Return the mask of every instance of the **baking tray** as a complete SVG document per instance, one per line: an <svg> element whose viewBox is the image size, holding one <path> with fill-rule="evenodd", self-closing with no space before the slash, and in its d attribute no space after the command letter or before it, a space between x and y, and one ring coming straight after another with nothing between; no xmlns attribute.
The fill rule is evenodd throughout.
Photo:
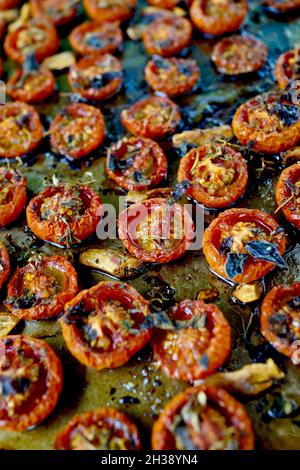
<svg viewBox="0 0 300 470"><path fill-rule="evenodd" d="M245 404L254 426L257 449L300 449L300 413L297 418L300 402L300 368L293 365L263 340L259 330L259 305L244 306L234 302L228 285L210 273L201 250L189 253L179 261L153 268L130 282L139 292L155 302L157 296L166 294L178 301L188 298L195 299L200 290L212 287L218 291L219 297L216 302L230 323L233 336L233 350L224 370L235 370L251 362L262 362L271 356L286 373L285 379L265 393L253 399L238 398ZM0 449L52 449L55 435L73 415L100 407L113 406L126 413L137 423L143 437L145 450L150 447L150 432L153 423L165 404L188 385L169 379L155 367L150 347L146 347L127 364L117 369L98 372L84 367L73 358L66 348L57 320L33 322L19 322L14 331L46 340L54 349L62 361L64 372L63 390L58 404L51 416L34 429L22 433L0 432ZM226 79L215 72L209 57L216 39L208 39L195 32L192 46L185 53L196 60L202 71L201 86L193 95L177 100L183 111L182 129L204 128L229 123L236 108L243 101L274 86L273 69L275 61L279 54L297 44L300 37L300 16L294 12L285 16L273 14L263 8L260 1L250 0L250 13L242 30L254 34L269 45L269 61L257 74L241 79ZM79 163L71 163L52 154L46 140L38 152L24 158L20 169L27 176L29 198L42 189L45 178L57 177L66 181L76 181L88 172L93 174L93 187L101 193L104 202L118 205L118 197L123 194L114 188L104 175L106 147L126 134L119 121L121 110L149 92L143 76L143 70L148 58L141 43L126 39L120 55L125 73L125 81L120 93L101 107L107 123L107 137L101 149ZM300 279L300 249L296 233L276 211L274 195L275 183L281 169L281 159L275 156L264 158L250 153L246 156L249 161L250 180L247 192L239 206L261 209L273 215L284 227L288 236L288 250L286 256L289 269L282 271L277 270L265 280L267 288L282 283L291 283ZM109 278L103 274L84 269L77 264L78 253L88 246L120 246L118 241L101 242L94 237L79 248L65 251L37 240L26 228L25 216L14 226L0 231L0 238L8 248L14 266L24 263L33 252L42 252L49 255L62 253L74 263L79 275L80 288L86 288ZM37 106L46 128L59 109L77 97L71 94L65 73L56 75L60 93L50 102ZM186 149L174 150L169 142L162 142L169 159L169 184L174 186L179 159ZM62 51L70 49L67 39L68 29L60 30ZM138 22L141 9L145 6L145 1L139 1L137 12L131 23ZM286 416L284 411L287 402L293 406L293 415ZM13 71L14 65L8 60L4 67L9 74ZM211 212L207 217L207 223L217 214Z"/></svg>

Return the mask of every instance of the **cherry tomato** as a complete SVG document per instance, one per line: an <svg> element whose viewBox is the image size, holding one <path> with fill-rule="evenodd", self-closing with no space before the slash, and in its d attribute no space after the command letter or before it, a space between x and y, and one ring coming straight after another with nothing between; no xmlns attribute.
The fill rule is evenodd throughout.
<svg viewBox="0 0 300 470"><path fill-rule="evenodd" d="M193 23L203 33L215 36L219 36L228 33L234 32L240 28L246 17L248 12L248 5L247 0L194 0L190 10L190 15Z"/></svg>
<svg viewBox="0 0 300 470"><path fill-rule="evenodd" d="M0 227L4 227L17 219L21 214L25 206L27 197L26 194L26 178L13 169L2 167L0 170Z"/></svg>
<svg viewBox="0 0 300 470"><path fill-rule="evenodd" d="M69 37L69 41L73 49L81 55L100 55L113 52L120 47L123 41L122 32L117 23L107 23L99 24L95 22L88 21L81 24L72 31Z"/></svg>
<svg viewBox="0 0 300 470"><path fill-rule="evenodd" d="M20 3L20 0L0 0L0 11L13 9L17 7Z"/></svg>
<svg viewBox="0 0 300 470"><path fill-rule="evenodd" d="M157 143L149 139L137 137L123 139L111 147L108 151L106 169L108 176L115 181L118 185L127 190L135 190L140 191L145 190L160 183L167 175L167 160L163 151Z"/></svg>
<svg viewBox="0 0 300 470"><path fill-rule="evenodd" d="M24 266L20 268L18 267L8 283L6 305L15 316L27 320L37 320L46 319L57 316L64 308L65 303L71 300L76 295L78 290L77 281L77 273L71 264L63 256L54 256L41 258L37 257L32 259Z"/></svg>
<svg viewBox="0 0 300 470"><path fill-rule="evenodd" d="M0 157L11 158L21 156L34 150L39 145L43 138L43 128L38 114L33 107L21 102L13 102L0 106Z"/></svg>
<svg viewBox="0 0 300 470"><path fill-rule="evenodd" d="M231 348L231 333L230 326L217 306L199 301L184 300L170 310L169 317L174 324L174 329L169 331L163 330L159 330L153 335L152 344L154 351L154 356L157 363L167 375L176 380L191 381L206 377L211 374L223 364L229 355Z"/></svg>
<svg viewBox="0 0 300 470"><path fill-rule="evenodd" d="M30 0L31 9L33 13L33 16L38 16L42 15L50 18L56 26L64 25L70 22L75 19L79 11L80 5L79 0L62 0L64 1L56 0Z"/></svg>
<svg viewBox="0 0 300 470"><path fill-rule="evenodd" d="M155 91L164 93L171 97L190 93L198 82L200 78L200 71L195 61L191 59L180 59L176 58L164 59L157 56L152 59L147 65L145 69L145 77L147 82Z"/></svg>
<svg viewBox="0 0 300 470"><path fill-rule="evenodd" d="M105 123L104 118L100 110L92 106L79 103L75 103L69 105L55 117L50 127L50 142L53 149L58 153L74 159L79 159L87 155L101 145L105 137Z"/></svg>
<svg viewBox="0 0 300 470"><path fill-rule="evenodd" d="M55 448L59 450L141 450L141 439L137 428L133 422L124 414L117 410L112 408L103 408L80 415L74 416L58 435L55 442Z"/></svg>
<svg viewBox="0 0 300 470"><path fill-rule="evenodd" d="M288 86L290 82L300 80L300 49L296 49L290 50L280 55L276 63L275 70L275 76L278 83L280 89L284 89Z"/></svg>
<svg viewBox="0 0 300 470"><path fill-rule="evenodd" d="M20 70L16 71L7 83L6 89L7 93L13 100L17 100L29 103L39 103L44 101L54 94L55 88L55 79L52 72L45 67L41 67L40 69L33 71L24 73L24 71Z"/></svg>
<svg viewBox="0 0 300 470"><path fill-rule="evenodd" d="M291 101L291 97L279 93L271 92L251 99L240 106L235 113L232 123L232 127L235 135L242 145L250 145L253 150L257 152L274 154L282 152L296 145L300 138L300 119L299 106L295 104Z"/></svg>
<svg viewBox="0 0 300 470"><path fill-rule="evenodd" d="M9 275L10 269L10 261L8 253L6 247L2 244L4 243L0 242L0 267L1 265L0 272L0 290L1 290Z"/></svg>
<svg viewBox="0 0 300 470"><path fill-rule="evenodd" d="M109 54L97 57L93 56L88 56L84 57L76 64L72 66L69 71L68 78L70 84L74 92L78 93L82 96L89 100L102 101L107 99L116 94L122 85L123 79L122 65L118 59Z"/></svg>
<svg viewBox="0 0 300 470"><path fill-rule="evenodd" d="M299 323L300 311L300 281L288 286L280 285L275 287L270 290L264 299L261 306L261 331L266 340L272 344L277 350L288 357L292 357L296 350L294 346L295 341L300 341L300 327Z"/></svg>
<svg viewBox="0 0 300 470"><path fill-rule="evenodd" d="M137 0L83 0L83 4L86 11L89 16L93 19L99 23L108 22L119 21L121 22L129 20L133 14L136 6Z"/></svg>
<svg viewBox="0 0 300 470"><path fill-rule="evenodd" d="M52 349L45 341L28 336L18 335L11 335L4 338L0 339L0 347L3 352L0 364L0 378L1 382L0 403L0 429L10 431L23 431L38 424L48 417L55 407L59 397L62 387L62 368L60 360Z"/></svg>
<svg viewBox="0 0 300 470"><path fill-rule="evenodd" d="M70 351L77 360L86 366L99 370L119 367L128 362L132 356L145 346L151 335L151 329L145 326L145 319L149 312L148 302L133 288L127 284L115 282L102 282L88 290L82 291L70 302L65 305L65 314L60 320L63 336Z"/></svg>
<svg viewBox="0 0 300 470"><path fill-rule="evenodd" d="M148 0L149 5L157 7L164 9L172 9L177 6L180 2L182 0Z"/></svg>
<svg viewBox="0 0 300 470"><path fill-rule="evenodd" d="M244 407L223 389L204 386L188 388L170 401L154 425L152 433L152 449L157 450L254 450L254 436L251 423Z"/></svg>
<svg viewBox="0 0 300 470"><path fill-rule="evenodd" d="M143 36L144 45L148 53L152 55L155 54L165 57L170 57L179 53L179 52L190 44L192 37L192 26L189 20L175 15L171 17L165 17L159 18L150 23Z"/></svg>
<svg viewBox="0 0 300 470"><path fill-rule="evenodd" d="M27 21L14 30L8 33L4 42L4 49L6 53L11 59L21 63L25 60L29 53L34 53L37 61L42 62L47 57L56 53L59 47L59 39L55 28L52 22L47 17L36 17Z"/></svg>
<svg viewBox="0 0 300 470"><path fill-rule="evenodd" d="M166 97L157 96L153 95L142 99L134 104L126 110L123 110L121 114L121 122L126 129L134 135L138 136L151 138L155 140L162 139L175 131L181 119L181 115L178 106Z"/></svg>
<svg viewBox="0 0 300 470"><path fill-rule="evenodd" d="M0 18L0 40L3 40L6 30L6 24L3 19ZM1 75L3 73L2 69L1 71ZM0 6L0 10L1 12L1 8ZM2 58L1 61L3 60Z"/></svg>
<svg viewBox="0 0 300 470"><path fill-rule="evenodd" d="M282 210L286 218L300 230L300 162L298 162L293 165L285 169L281 174L278 181L276 188L276 200L278 205Z"/></svg>
<svg viewBox="0 0 300 470"><path fill-rule="evenodd" d="M255 72L261 68L267 59L268 49L266 45L261 41L251 36L247 36L233 35L235 36L226 37L220 40L214 47L212 55L212 59L220 73L227 75L236 75Z"/></svg>
<svg viewBox="0 0 300 470"><path fill-rule="evenodd" d="M67 246L78 243L84 240L94 233L101 218L102 204L100 196L94 191L88 187L81 185L64 185L47 187L43 190L34 198L30 202L26 209L27 221L29 227L36 236L41 239L62 246Z"/></svg>
<svg viewBox="0 0 300 470"><path fill-rule="evenodd" d="M286 12L295 9L300 8L300 0L264 0L264 1L268 6L277 10L281 12Z"/></svg>
<svg viewBox="0 0 300 470"><path fill-rule="evenodd" d="M215 144L193 149L181 159L178 174L178 181L190 180L191 186L187 189L186 194L207 207L216 208L220 208L229 206L235 203L245 192L248 180L248 173L247 164L240 154L231 147L226 145L219 145Z"/></svg>
<svg viewBox="0 0 300 470"><path fill-rule="evenodd" d="M119 217L119 237L127 250L135 257L145 262L160 263L166 263L174 260L180 257L185 253L194 237L194 226L191 218L187 211L179 204L169 204L167 199L159 198L155 198L131 205L128 209L122 211Z"/></svg>
<svg viewBox="0 0 300 470"><path fill-rule="evenodd" d="M254 209L230 209L220 214L209 226L204 232L203 247L203 252L212 270L222 277L238 283L248 284L263 277L275 268L276 264L283 268L284 264L282 257L285 250L286 241L285 236L282 230L271 216L261 211Z"/></svg>

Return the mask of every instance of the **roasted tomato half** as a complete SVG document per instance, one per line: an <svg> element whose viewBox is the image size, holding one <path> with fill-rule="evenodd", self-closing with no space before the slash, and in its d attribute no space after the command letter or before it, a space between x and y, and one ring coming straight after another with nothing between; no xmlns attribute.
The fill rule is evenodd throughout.
<svg viewBox="0 0 300 470"><path fill-rule="evenodd" d="M64 308L65 303L71 300L78 293L77 278L77 274L74 268L64 257L57 256L52 257L34 258L21 268L18 267L8 283L6 305L11 311L16 316L26 320L36 320L47 319L58 315Z"/></svg>
<svg viewBox="0 0 300 470"><path fill-rule="evenodd" d="M20 0L0 0L0 11L13 9L17 7L20 3Z"/></svg>
<svg viewBox="0 0 300 470"><path fill-rule="evenodd" d="M13 60L22 63L29 54L34 54L38 62L42 62L47 57L55 54L59 47L59 39L55 27L51 21L44 17L36 17L23 23L16 29L8 33L4 42L4 49L7 55Z"/></svg>
<svg viewBox="0 0 300 470"><path fill-rule="evenodd" d="M217 306L199 301L184 300L170 310L168 314L170 324L167 330L163 329L157 331L153 334L152 345L156 362L168 376L177 380L191 381L206 377L211 374L223 364L229 355L231 348L231 333L230 326Z"/></svg>
<svg viewBox="0 0 300 470"><path fill-rule="evenodd" d="M39 103L44 101L54 94L56 82L53 73L47 68L43 66L39 67L30 67L28 68L24 67L24 68L16 71L7 83L6 88L7 94L14 100L30 103Z"/></svg>
<svg viewBox="0 0 300 470"><path fill-rule="evenodd" d="M191 18L195 26L203 33L215 36L219 36L226 33L234 32L239 29L245 19L248 12L248 7L247 0L194 0L191 7L190 12Z"/></svg>
<svg viewBox="0 0 300 470"><path fill-rule="evenodd" d="M69 82L74 92L78 93L85 98L89 100L102 101L108 99L119 91L123 81L123 77L122 66L119 60L110 54L106 54L98 57L92 56L87 56L82 58L78 63L71 66L68 76Z"/></svg>
<svg viewBox="0 0 300 470"><path fill-rule="evenodd" d="M167 199L159 198L154 199L149 199L140 203L133 204L127 209L121 212L118 223L119 237L127 250L135 257L145 262L160 263L166 263L181 257L189 247L194 237L194 226L190 216L184 207L177 203L171 204Z"/></svg>
<svg viewBox="0 0 300 470"><path fill-rule="evenodd" d="M123 413L113 408L105 408L89 412L82 415L78 415L71 419L68 423L58 435L55 442L55 449L60 450L141 450L141 439L137 428L133 422Z"/></svg>
<svg viewBox="0 0 300 470"><path fill-rule="evenodd" d="M276 200L278 205L282 210L286 218L300 230L300 162L299 162L285 169L281 174L278 181L276 188Z"/></svg>
<svg viewBox="0 0 300 470"><path fill-rule="evenodd" d="M143 36L144 45L148 53L152 55L154 54L165 57L170 57L179 53L179 52L190 44L192 37L192 26L189 20L174 15L174 16L159 18L152 22L146 30Z"/></svg>
<svg viewBox="0 0 300 470"><path fill-rule="evenodd" d="M12 158L21 156L34 150L40 143L43 138L43 128L38 114L33 107L21 102L13 102L0 106L0 157L7 158Z"/></svg>
<svg viewBox="0 0 300 470"><path fill-rule="evenodd" d="M62 185L47 187L34 198L30 202L26 209L27 221L29 227L36 236L41 239L62 246L68 246L79 243L87 238L94 233L101 218L102 208L102 202L100 196L94 191L88 187L81 185Z"/></svg>
<svg viewBox="0 0 300 470"><path fill-rule="evenodd" d="M232 147L225 145L219 145L215 144L193 149L181 159L178 174L178 181L181 182L187 179L192 185L187 189L186 194L207 207L214 208L218 208L227 207L235 203L245 192L248 180L248 173L247 164L240 153L236 152Z"/></svg>
<svg viewBox="0 0 300 470"><path fill-rule="evenodd" d="M266 340L272 344L277 350L288 357L292 357L296 350L294 346L296 341L300 344L300 281L288 286L281 285L273 288L268 292L261 305L261 331Z"/></svg>
<svg viewBox="0 0 300 470"><path fill-rule="evenodd" d="M9 255L5 246L0 241L0 290L1 290L9 275L10 269L10 262Z"/></svg>
<svg viewBox="0 0 300 470"><path fill-rule="evenodd" d="M31 337L20 335L13 335L0 339L1 358L0 363L0 429L10 431L23 431L38 424L48 417L55 407L59 397L62 387L62 368L60 360L52 349L45 341Z"/></svg>
<svg viewBox="0 0 300 470"><path fill-rule="evenodd" d="M268 49L266 45L262 41L250 36L244 36L236 35L234 36L226 37L219 41L214 47L212 55L212 59L220 73L227 75L236 75L255 72L261 68L267 59Z"/></svg>
<svg viewBox="0 0 300 470"><path fill-rule="evenodd" d="M80 0L62 0L64 1L56 0L30 0L31 8L34 16L40 16L40 15L49 17L56 26L64 25L75 19L80 9Z"/></svg>
<svg viewBox="0 0 300 470"><path fill-rule="evenodd" d="M82 291L70 302L65 305L65 314L60 320L63 336L70 351L77 360L86 366L99 370L119 367L128 362L132 356L145 346L151 335L151 329L147 327L145 320L149 312L148 302L133 288L127 284L115 282L102 282L88 290Z"/></svg>
<svg viewBox="0 0 300 470"><path fill-rule="evenodd" d="M140 191L145 190L160 183L167 175L167 160L163 151L157 143L152 140L139 137L132 137L123 139L108 149L106 169L108 176L116 182L121 187L127 190L135 190Z"/></svg>
<svg viewBox="0 0 300 470"><path fill-rule="evenodd" d="M295 9L300 8L300 0L264 0L264 1L268 6L281 12L286 12Z"/></svg>
<svg viewBox="0 0 300 470"><path fill-rule="evenodd" d="M171 97L190 93L199 81L200 77L200 70L195 61L191 59L186 59L172 58L166 59L156 56L148 63L145 69L145 77L147 82L155 91L164 93Z"/></svg>
<svg viewBox="0 0 300 470"><path fill-rule="evenodd" d="M105 123L104 118L100 110L92 106L79 103L75 103L69 105L58 114L54 119L50 127L50 142L53 149L60 154L75 159L79 159L87 155L101 145L105 137Z"/></svg>
<svg viewBox="0 0 300 470"><path fill-rule="evenodd" d="M202 386L189 388L178 395L167 405L154 425L152 433L152 449L157 450L254 450L254 436L251 423L244 407L223 389Z"/></svg>
<svg viewBox="0 0 300 470"><path fill-rule="evenodd" d="M233 131L241 144L250 146L254 151L263 153L274 154L282 152L296 145L300 138L300 109L298 105L293 103L291 96L280 93L274 93L270 92L253 98L243 104L237 109L232 122Z"/></svg>
<svg viewBox="0 0 300 470"><path fill-rule="evenodd" d="M0 227L4 227L17 219L23 211L27 199L26 192L26 178L13 169L2 167L0 170Z"/></svg>
<svg viewBox="0 0 300 470"><path fill-rule="evenodd" d="M263 277L277 266L281 267L285 267L285 263L282 256L284 254L286 242L284 232L271 216L261 211L253 209L230 209L220 214L209 226L204 232L203 251L207 261L213 271L224 278L235 282L239 284L243 283L246 284L259 279Z"/></svg>
<svg viewBox="0 0 300 470"><path fill-rule="evenodd" d="M136 6L137 0L83 0L83 4L86 11L89 16L93 19L99 23L117 21L121 22L126 21L131 18L134 12Z"/></svg>
<svg viewBox="0 0 300 470"><path fill-rule="evenodd" d="M300 79L300 49L296 48L297 49L290 50L280 55L276 63L275 70L275 76L280 88L285 89L289 84L289 83Z"/></svg>
<svg viewBox="0 0 300 470"><path fill-rule="evenodd" d="M121 122L126 129L134 135L149 138L156 140L162 139L169 134L174 133L181 119L181 114L177 105L170 100L170 98L153 95L140 100L129 108L121 112Z"/></svg>
<svg viewBox="0 0 300 470"><path fill-rule="evenodd" d="M123 40L122 32L117 23L106 23L100 24L88 21L81 24L72 31L69 37L70 44L75 51L82 55L101 55L107 53L113 53L122 44Z"/></svg>

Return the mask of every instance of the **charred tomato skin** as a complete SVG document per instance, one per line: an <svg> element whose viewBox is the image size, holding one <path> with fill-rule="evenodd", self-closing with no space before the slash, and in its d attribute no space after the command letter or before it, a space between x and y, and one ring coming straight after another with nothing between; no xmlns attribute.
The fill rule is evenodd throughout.
<svg viewBox="0 0 300 470"><path fill-rule="evenodd" d="M7 168L2 167L0 170L0 179L4 179L7 180L8 187L5 183L0 186L0 190L8 188L8 190L10 197L8 201L1 202L0 207L0 228L6 226L17 219L21 214L25 206L27 198L26 191L26 177L18 174L15 170Z"/></svg>
<svg viewBox="0 0 300 470"><path fill-rule="evenodd" d="M150 87L157 92L161 92L171 97L178 96L190 93L200 80L200 71L195 61L190 59L182 59L173 57L168 59L163 59L164 62L170 66L170 70L163 70L164 76L162 77L159 67L158 61L154 59L150 60L145 68L145 78ZM185 67L187 73L184 80L178 80L178 76L184 76L181 71L181 67Z"/></svg>
<svg viewBox="0 0 300 470"><path fill-rule="evenodd" d="M262 101L274 106L279 105L280 107L284 105L279 95L273 94L268 94L266 98L260 95L242 104L235 113L232 122L233 132L241 144L247 146L249 144L254 151L260 153L275 154L280 153L296 145L300 138L300 117L294 122L286 124L277 116L275 112L271 113L264 108ZM260 113L265 112L265 117L263 120ZM289 103L285 106L295 106ZM274 124L276 119L276 129ZM254 120L254 124L250 123Z"/></svg>
<svg viewBox="0 0 300 470"><path fill-rule="evenodd" d="M231 329L226 319L216 305L212 304L206 304L201 301L184 300L170 310L169 315L172 320L182 321L189 320L194 316L198 314L206 316L206 324L204 328L198 329L192 327L184 328L180 331L170 332L159 330L153 334L151 342L154 352L154 357L157 363L167 375L176 380L180 380L189 382L203 378L211 374L223 364L227 358L231 350ZM207 364L202 365L201 359L204 355L207 360ZM173 355L177 356L176 360L172 359Z"/></svg>
<svg viewBox="0 0 300 470"><path fill-rule="evenodd" d="M213 271L225 279L229 279L225 269L226 259L226 255L219 251L222 240L220 239L223 231L230 231L235 224L241 222L251 222L255 224L263 230L272 233L279 229L277 222L269 215L259 210L253 209L230 209L221 213L208 227L204 232L203 245L203 252L208 263ZM240 284L247 284L264 277L275 268L274 264L270 262L253 258L250 256L244 267L243 273L236 276L231 281ZM286 240L285 235L281 234L274 239L281 256L285 253Z"/></svg>
<svg viewBox="0 0 300 470"><path fill-rule="evenodd" d="M140 100L127 109L122 111L121 116L121 123L132 135L148 138L155 140L163 139L165 137L169 134L175 132L181 118L181 114L177 105L167 97L157 96L153 95ZM173 119L166 122L153 122L153 115L147 113L147 107L154 108L158 108L155 112L155 117L159 120L159 116L166 110ZM146 116L139 117L142 112L146 112Z"/></svg>
<svg viewBox="0 0 300 470"><path fill-rule="evenodd" d="M110 5L102 8L97 5L97 0L83 0L83 4L86 11L89 16L93 19L99 23L117 21L123 22L129 20L133 14L137 1L138 0L123 0L123 2L116 2L116 5Z"/></svg>
<svg viewBox="0 0 300 470"><path fill-rule="evenodd" d="M150 313L148 302L133 288L128 284L116 282L106 282L104 281L89 289L82 291L71 301L65 305L65 315L61 317L60 322L64 338L68 348L74 357L85 366L100 370L120 367L128 362L130 358L145 346L149 342L152 331L148 328L141 329L136 333L127 332L122 335L122 345L115 348L102 349L94 348L84 340L82 330L75 324L70 324L67 318L68 311L83 304L85 309L99 309L99 305L94 304L100 301L117 301L128 310L132 309L139 310L140 314L138 328L141 324L143 318ZM117 330L120 327L116 326Z"/></svg>
<svg viewBox="0 0 300 470"><path fill-rule="evenodd" d="M283 13L299 8L300 8L300 1L298 0L264 0L264 3L268 6Z"/></svg>
<svg viewBox="0 0 300 470"><path fill-rule="evenodd" d="M222 39L213 47L212 60L220 73L227 75L236 75L255 72L261 68L266 61L268 50L267 46L261 41L251 36L247 36L233 35L235 36L226 37ZM236 52L230 55L230 48L236 48Z"/></svg>
<svg viewBox="0 0 300 470"><path fill-rule="evenodd" d="M72 445L72 434L78 427L83 428L88 428L92 426L101 427L108 428L115 432L118 437L121 432L126 442L127 450L134 450L136 451L141 450L141 439L137 428L133 422L123 413L113 408L104 408L88 412L84 414L73 417L63 429L58 434L55 441L55 449L58 450L81 450L77 448L75 449Z"/></svg>
<svg viewBox="0 0 300 470"><path fill-rule="evenodd" d="M39 76L42 81L37 87L33 81L33 85L29 89L22 85L20 86L18 82L22 77L24 73L20 70L16 71L8 82L6 88L7 93L13 100L20 101L32 104L42 102L46 100L54 94L55 90L56 82L53 73L45 67L38 72Z"/></svg>
<svg viewBox="0 0 300 470"><path fill-rule="evenodd" d="M247 186L248 178L248 171L247 164L241 155L230 147L229 146L225 147L226 151L231 158L229 159L228 168L235 173L234 178L231 183L224 187L224 191L220 187L221 194L211 194L199 183L194 183L191 171L197 158L199 158L200 166L206 155L210 150L211 146L205 146L199 148L193 149L181 159L178 172L178 181L181 182L187 180L191 182L191 186L187 189L186 194L197 201L209 208L222 208L227 207L235 203L238 199L244 195ZM219 165L216 171L219 171L220 167Z"/></svg>
<svg viewBox="0 0 300 470"><path fill-rule="evenodd" d="M189 20L185 18L175 16L171 17L159 18L152 22L146 30L143 36L143 43L149 55L157 55L165 57L171 57L179 53L179 52L190 44L192 37L192 26ZM161 32L165 32L168 38L164 40L165 44L160 40L156 40L156 36L160 37Z"/></svg>
<svg viewBox="0 0 300 470"><path fill-rule="evenodd" d="M9 148L4 148L0 146L0 157L7 158L13 158L21 156L34 150L40 143L43 137L43 128L38 114L32 106L21 102L16 101L0 106L0 140L4 139L10 142L11 144ZM14 143L15 138L12 134L9 138L8 133L8 129L3 126L3 122L10 117L15 117L16 127L16 131L20 132L20 125L17 120L21 118L21 126L23 126L23 120L25 116L28 129L26 134L30 133L30 139L26 142ZM11 134L15 131L10 129L9 129Z"/></svg>
<svg viewBox="0 0 300 470"><path fill-rule="evenodd" d="M159 184L167 175L167 159L163 151L157 143L153 140L139 137L131 137L120 141L109 148L107 155L106 166L106 171L109 177L124 189L130 191L130 190L143 191ZM145 184L137 182L130 175L126 175L126 171L118 168L111 169L111 161L113 157L120 161L130 148L131 152L134 147L141 159L140 163L143 164L149 156L153 157L151 172L151 175L147 176L149 183ZM134 160L132 163L134 168Z"/></svg>
<svg viewBox="0 0 300 470"><path fill-rule="evenodd" d="M39 396L34 396L33 407L29 411L25 409L24 412L20 410L15 417L3 416L3 407L0 413L0 430L21 432L38 424L47 418L53 411L57 403L62 387L62 382L63 378L61 361L51 347L44 340L22 335L11 335L3 338L0 341L4 347L4 354L10 356L19 345L33 359L39 364L42 365L46 375L44 379L44 392ZM43 383L41 387L43 391Z"/></svg>
<svg viewBox="0 0 300 470"><path fill-rule="evenodd" d="M162 248L148 251L141 247L136 238L135 229L139 219L136 214L142 215L156 209L160 210L168 207L168 200L163 198L153 198L142 202L131 205L129 208L121 212L118 221L118 227L119 237L125 247L129 252L129 253L145 262L156 263L167 263L179 258L184 255L186 251L189 247L194 237L194 224L189 214L181 205L176 203L172 205L173 214L181 217L184 221L184 233L177 246L168 249Z"/></svg>
<svg viewBox="0 0 300 470"><path fill-rule="evenodd" d="M223 389L210 387L204 385L199 387L192 387L187 389L176 396L169 402L153 426L152 435L152 450L174 450L177 446L171 429L177 415L181 413L182 408L195 396L202 392L206 394L208 401L212 402L215 406L219 408L230 426L233 426L240 434L239 450L254 450L254 436L251 422L243 405L237 401ZM193 435L192 440L196 439L198 435Z"/></svg>
<svg viewBox="0 0 300 470"><path fill-rule="evenodd" d="M284 90L288 86L291 81L299 79L300 74L297 73L294 77L293 74L292 64L296 57L300 62L300 49L294 49L285 52L280 55L276 62L275 69L275 77L278 83L280 89Z"/></svg>
<svg viewBox="0 0 300 470"><path fill-rule="evenodd" d="M282 337L273 330L270 321L284 303L291 301L292 299L300 296L300 282L297 282L288 286L280 285L273 288L268 292L263 301L261 307L261 315L260 319L261 323L261 332L267 341L273 345L276 350L288 357L292 357L295 350L293 347L293 342L287 338Z"/></svg>
<svg viewBox="0 0 300 470"><path fill-rule="evenodd" d="M49 298L46 298L46 303L41 302L30 308L15 308L10 302L6 302L6 306L10 309L14 316L27 320L39 320L51 318L57 316L64 308L65 303L71 300L78 293L77 277L77 273L71 264L63 256L54 256L52 257L45 257L40 263L34 274L41 279L47 269L56 270L59 274L63 276L63 282L60 278L61 291ZM7 299L12 298L18 299L24 293L24 277L26 280L26 275L31 273L30 263L22 267L18 267L9 281L7 288ZM49 279L45 276L45 285L40 285L38 289L42 290L49 291Z"/></svg>
<svg viewBox="0 0 300 470"><path fill-rule="evenodd" d="M295 183L300 182L300 162L298 162L293 165L283 170L280 176L276 186L276 200L278 205L281 209L285 216L296 228L300 229L300 201L298 202L300 195L298 197L295 193L294 200L284 203L290 199L292 195L291 190L291 186ZM299 185L299 195L300 193L300 183Z"/></svg>
<svg viewBox="0 0 300 470"><path fill-rule="evenodd" d="M221 14L211 14L206 12L207 4L213 4L215 0L194 0L190 9L190 13L191 19L197 29L199 29L202 33L217 36L234 32L240 28L246 17L248 12L248 5L247 0L239 0L238 2L231 0L223 1L224 5L220 4L220 7L215 1L216 6Z"/></svg>
<svg viewBox="0 0 300 470"><path fill-rule="evenodd" d="M4 42L4 49L7 55L13 60L20 63L24 62L26 55L18 45L20 35L34 27L45 33L45 38L35 50L35 57L38 62L42 62L47 57L56 53L59 48L59 39L55 27L48 17L38 17L32 19L21 25L16 29L8 33Z"/></svg>
<svg viewBox="0 0 300 470"><path fill-rule="evenodd" d="M97 57L93 56L86 56L81 59L75 64L71 66L68 75L69 82L74 92L78 93L85 98L92 101L103 101L108 99L117 93L121 86L123 81L122 66L119 60L110 54L105 54L102 56ZM98 66L100 71L108 61L111 65L111 69L112 75L115 71L118 75L110 79L107 84L99 87L91 86L87 89L80 83L80 75L93 66Z"/></svg>
<svg viewBox="0 0 300 470"><path fill-rule="evenodd" d="M81 55L102 55L106 53L112 53L120 47L123 41L123 37L122 32L117 23L107 23L99 24L94 21L87 21L74 28L69 37L69 41L73 49ZM100 34L102 41L106 40L101 44L92 45L94 44L89 45L86 38L96 36Z"/></svg>
<svg viewBox="0 0 300 470"><path fill-rule="evenodd" d="M0 242L0 261L2 269L1 268L0 281L0 291L8 278L10 271L10 260L8 252L6 248L2 242Z"/></svg>
<svg viewBox="0 0 300 470"><path fill-rule="evenodd" d="M56 244L60 246L67 246L66 242L60 240L65 236L66 228L66 223L60 219L53 222L50 220L43 220L41 217L41 207L47 198L51 198L57 195L61 196L66 192L63 186L54 187L49 186L43 190L35 197L31 200L26 209L27 223L32 232L39 238L45 241ZM80 219L73 220L69 225L72 236L77 244L84 240L94 233L101 218L102 204L101 197L89 187L79 186L80 196L85 210Z"/></svg>
<svg viewBox="0 0 300 470"><path fill-rule="evenodd" d="M70 1L67 9L66 7L62 13L61 10L62 3L58 0L30 0L31 9L32 9L33 16L46 16L50 18L56 26L61 26L69 23L77 17L79 8L78 9L78 3L80 2L73 1L73 6ZM54 10L56 6L56 11Z"/></svg>
<svg viewBox="0 0 300 470"><path fill-rule="evenodd" d="M67 105L65 112L57 114L52 122L49 130L50 134L50 143L53 149L59 153L73 159L79 159L87 155L101 145L105 137L105 122L101 111L94 107L86 104L78 103ZM69 142L66 142L65 136L66 134L66 128L71 125L71 130L70 135L75 136L81 133L85 134L86 132L85 128L89 127L90 130L87 136L86 141L71 148ZM65 123L66 116L68 117L69 121Z"/></svg>

